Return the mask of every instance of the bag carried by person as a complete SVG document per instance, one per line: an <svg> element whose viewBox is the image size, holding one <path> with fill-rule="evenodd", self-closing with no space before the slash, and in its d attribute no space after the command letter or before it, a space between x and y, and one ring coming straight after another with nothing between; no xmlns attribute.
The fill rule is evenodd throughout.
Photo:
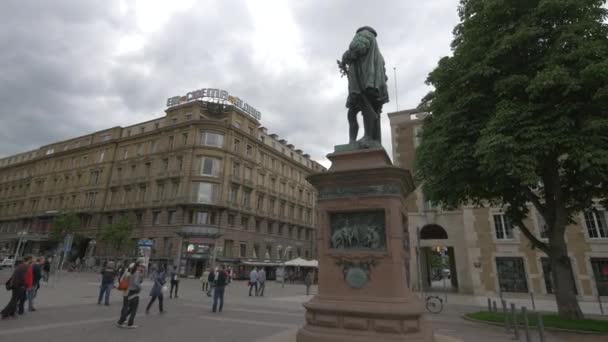
<svg viewBox="0 0 608 342"><path fill-rule="evenodd" d="M129 277L127 276L123 276L119 282L117 289L123 291L128 289L129 285Z"/></svg>
<svg viewBox="0 0 608 342"><path fill-rule="evenodd" d="M7 291L11 291L13 288L13 278L11 277L6 281L5 286Z"/></svg>

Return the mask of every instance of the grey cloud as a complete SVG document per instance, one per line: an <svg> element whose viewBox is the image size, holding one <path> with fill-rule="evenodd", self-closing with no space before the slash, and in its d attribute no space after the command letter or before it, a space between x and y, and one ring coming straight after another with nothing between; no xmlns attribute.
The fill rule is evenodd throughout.
<svg viewBox="0 0 608 342"><path fill-rule="evenodd" d="M116 125L125 125L162 115L165 98L201 87L215 87L225 89L249 102L263 113L262 124L319 160L332 150L334 145L346 142L347 136L345 101L347 89L345 80L340 80L335 61L347 47L357 27L370 24L376 28L389 73L392 102L385 106L384 113L395 110L392 66L398 66L399 97L401 109L415 106L428 89L424 84L425 77L441 56L448 54L452 28L456 22L456 4L453 0L381 2L340 0L336 1L299 1L290 3L302 46L299 52L305 62L305 68L288 68L281 73L268 71L253 58L254 48L250 40L254 24L246 5L235 1L219 1L213 11L222 14L217 17L205 16L207 8L200 6L174 14L160 30L146 35L143 49L128 55L114 56L117 41L124 35L137 32L131 10L125 15L118 14L116 4L69 1L46 3L24 9L18 1L9 2L9 11L3 11L0 20L9 30L0 30L0 118L0 155L15 153L25 149ZM383 136L385 146L390 153L388 121L384 115ZM342 92L333 95L336 83L341 86ZM34 135L23 136L32 127L36 127ZM285 42L275 41L280 47Z"/></svg>

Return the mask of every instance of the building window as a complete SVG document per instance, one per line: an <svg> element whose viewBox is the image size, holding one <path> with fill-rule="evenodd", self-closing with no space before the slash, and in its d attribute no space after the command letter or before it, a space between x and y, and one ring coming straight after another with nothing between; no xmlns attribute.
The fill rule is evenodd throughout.
<svg viewBox="0 0 608 342"><path fill-rule="evenodd" d="M252 145L248 144L246 146L246 155L252 157L253 155L253 149Z"/></svg>
<svg viewBox="0 0 608 342"><path fill-rule="evenodd" d="M179 171L183 170L183 157L181 156L177 156L176 158L177 164L177 168Z"/></svg>
<svg viewBox="0 0 608 342"><path fill-rule="evenodd" d="M209 213L206 211L197 211L193 213L193 223L196 224L202 225L207 224L209 224Z"/></svg>
<svg viewBox="0 0 608 342"><path fill-rule="evenodd" d="M209 131L201 131L201 145L207 146L222 147L223 147L224 139L224 135L221 133Z"/></svg>
<svg viewBox="0 0 608 342"><path fill-rule="evenodd" d="M216 158L206 157L201 157L200 174L204 176L211 176L216 177L219 175L220 165L220 159Z"/></svg>
<svg viewBox="0 0 608 342"><path fill-rule="evenodd" d="M247 254L247 244L245 243L240 243L239 257L244 258L246 258Z"/></svg>
<svg viewBox="0 0 608 342"><path fill-rule="evenodd" d="M163 160L162 158L162 170L163 172L167 172L169 167L169 160L168 158L164 158Z"/></svg>
<svg viewBox="0 0 608 342"><path fill-rule="evenodd" d="M236 178L239 178L240 176L240 164L237 162L233 161L232 168L232 176Z"/></svg>
<svg viewBox="0 0 608 342"><path fill-rule="evenodd" d="M183 133L182 136L182 145L187 145L188 139L188 133Z"/></svg>
<svg viewBox="0 0 608 342"><path fill-rule="evenodd" d="M97 185L99 184L100 172L101 171L95 171L91 172L91 184L93 185Z"/></svg>
<svg viewBox="0 0 608 342"><path fill-rule="evenodd" d="M100 163L104 161L105 154L105 150L102 150L99 155L99 157L98 162Z"/></svg>
<svg viewBox="0 0 608 342"><path fill-rule="evenodd" d="M246 180L251 181L252 173L252 168L248 167L245 167L244 178Z"/></svg>
<svg viewBox="0 0 608 342"><path fill-rule="evenodd" d="M124 148L123 151L123 159L127 159L128 157L128 148Z"/></svg>
<svg viewBox="0 0 608 342"><path fill-rule="evenodd" d="M261 220L257 219L255 221L255 229L256 233L260 233L261 231Z"/></svg>
<svg viewBox="0 0 608 342"><path fill-rule="evenodd" d="M165 193L165 184L163 183L158 183L157 186L157 200L161 200L164 199Z"/></svg>
<svg viewBox="0 0 608 342"><path fill-rule="evenodd" d="M174 136L169 136L168 139L168 147L169 149L173 149L174 147Z"/></svg>
<svg viewBox="0 0 608 342"><path fill-rule="evenodd" d="M245 231L246 230L247 230L249 218L246 216L242 216L241 219L241 225Z"/></svg>
<svg viewBox="0 0 608 342"><path fill-rule="evenodd" d="M225 241L224 239L224 250L223 248L224 257L232 258L233 256L233 248L234 242L235 241L226 239Z"/></svg>
<svg viewBox="0 0 608 342"><path fill-rule="evenodd" d="M272 259L273 255L272 250L272 245L268 245L266 246L265 259Z"/></svg>
<svg viewBox="0 0 608 342"><path fill-rule="evenodd" d="M143 151L143 145L141 144L137 144L136 149L136 154L137 156L141 156Z"/></svg>
<svg viewBox="0 0 608 342"><path fill-rule="evenodd" d="M160 223L160 211L154 211L153 214L153 225L159 225Z"/></svg>
<svg viewBox="0 0 608 342"><path fill-rule="evenodd" d="M585 224L588 232L589 238L596 239L604 239L608 238L608 228L606 225L605 211L601 211L596 209L589 209L584 211Z"/></svg>
<svg viewBox="0 0 608 342"><path fill-rule="evenodd" d="M496 235L496 239L500 240L504 240L513 239L513 227L509 219L503 214L498 214L494 215L493 214Z"/></svg>
<svg viewBox="0 0 608 342"><path fill-rule="evenodd" d="M553 282L552 278L551 265L548 257L541 257L541 263L543 271L544 280L546 288L548 294L553 294ZM570 259L568 259L568 263L570 267L571 273L571 278L573 283L576 284L575 279L573 273L572 265ZM575 285L574 292L575 294L579 294Z"/></svg>
<svg viewBox="0 0 608 342"><path fill-rule="evenodd" d="M237 203L238 195L238 187L232 187L230 191L229 197L229 201L232 203Z"/></svg>
<svg viewBox="0 0 608 342"><path fill-rule="evenodd" d="M229 227L233 227L235 223L235 215L231 214L229 214L227 218L228 224Z"/></svg>
<svg viewBox="0 0 608 342"><path fill-rule="evenodd" d="M217 199L218 189L218 185L214 183L202 182L194 183L194 190L195 198L196 202L201 203L215 203Z"/></svg>
<svg viewBox="0 0 608 342"><path fill-rule="evenodd" d="M260 257L259 250L259 245L255 244L254 243L253 250L253 258L256 259Z"/></svg>
<svg viewBox="0 0 608 342"><path fill-rule="evenodd" d="M240 149L240 140L235 138L234 140L233 147L233 151L236 153L238 153Z"/></svg>
<svg viewBox="0 0 608 342"><path fill-rule="evenodd" d="M548 237L548 228L546 223L544 219L541 214L537 211L536 213L536 217L539 231L540 238L543 239L547 239Z"/></svg>
<svg viewBox="0 0 608 342"><path fill-rule="evenodd" d="M497 257L496 262L499 284L501 292L518 292L527 293L528 289L526 277L526 271L525 271L523 258L519 257Z"/></svg>
<svg viewBox="0 0 608 342"><path fill-rule="evenodd" d="M264 210L264 196L262 195L258 195L257 200L257 209L259 212L263 212Z"/></svg>
<svg viewBox="0 0 608 342"><path fill-rule="evenodd" d="M155 153L157 151L158 147L158 141L154 140L150 142L151 146L150 147L151 153Z"/></svg>
<svg viewBox="0 0 608 342"><path fill-rule="evenodd" d="M136 213L136 226L142 226L143 222L143 214L141 213Z"/></svg>
<svg viewBox="0 0 608 342"><path fill-rule="evenodd" d="M233 124L233 126L237 128L241 128L241 126L240 122L236 121L234 121Z"/></svg>
<svg viewBox="0 0 608 342"><path fill-rule="evenodd" d="M590 258L590 262L593 270L595 280L598 293L599 296L608 296L608 258Z"/></svg>
<svg viewBox="0 0 608 342"><path fill-rule="evenodd" d="M176 211L174 210L169 210L168 213L168 224L175 224Z"/></svg>
<svg viewBox="0 0 608 342"><path fill-rule="evenodd" d="M242 205L247 208L250 207L250 204L251 190L244 190L243 192Z"/></svg>

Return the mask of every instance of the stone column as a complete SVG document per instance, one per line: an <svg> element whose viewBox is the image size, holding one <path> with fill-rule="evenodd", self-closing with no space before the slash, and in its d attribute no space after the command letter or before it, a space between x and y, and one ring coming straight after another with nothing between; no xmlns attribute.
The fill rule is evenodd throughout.
<svg viewBox="0 0 608 342"><path fill-rule="evenodd" d="M306 304L306 324L297 333L297 342L429 341L433 339L430 327L421 317L424 309L422 303L410 290L407 282L409 267L409 246L405 197L415 188L409 171L394 167L383 148L337 152L327 156L333 163L329 171L308 177L309 182L317 189L318 228L317 241L319 260L319 294Z"/></svg>

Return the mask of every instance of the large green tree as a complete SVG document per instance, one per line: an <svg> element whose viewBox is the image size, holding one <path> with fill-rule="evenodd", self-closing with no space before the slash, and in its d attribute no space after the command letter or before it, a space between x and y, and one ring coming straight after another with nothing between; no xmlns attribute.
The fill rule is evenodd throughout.
<svg viewBox="0 0 608 342"><path fill-rule="evenodd" d="M120 253L124 247L128 245L133 231L133 225L126 216L122 216L117 222L109 225L104 228L101 233L100 240L102 241L112 248L113 248L116 253Z"/></svg>
<svg viewBox="0 0 608 342"><path fill-rule="evenodd" d="M76 234L81 225L81 221L79 215L75 213L69 212L67 213L63 213L59 215L54 219L52 227L50 231L49 236L52 241L58 242L63 240L67 234Z"/></svg>
<svg viewBox="0 0 608 342"><path fill-rule="evenodd" d="M571 277L565 231L578 213L591 206L594 199L606 200L608 192L608 36L604 0L460 0L459 11L460 23L454 28L453 56L442 58L426 80L435 89L423 99L420 108L432 114L424 120L421 143L417 151L416 172L429 199L451 209L464 204L487 205L504 205L507 215L536 248L547 254L551 267L554 290L560 316L570 318L583 318L575 293L575 285ZM534 206L547 223L548 242L538 239L523 222L529 211L529 206Z"/></svg>

